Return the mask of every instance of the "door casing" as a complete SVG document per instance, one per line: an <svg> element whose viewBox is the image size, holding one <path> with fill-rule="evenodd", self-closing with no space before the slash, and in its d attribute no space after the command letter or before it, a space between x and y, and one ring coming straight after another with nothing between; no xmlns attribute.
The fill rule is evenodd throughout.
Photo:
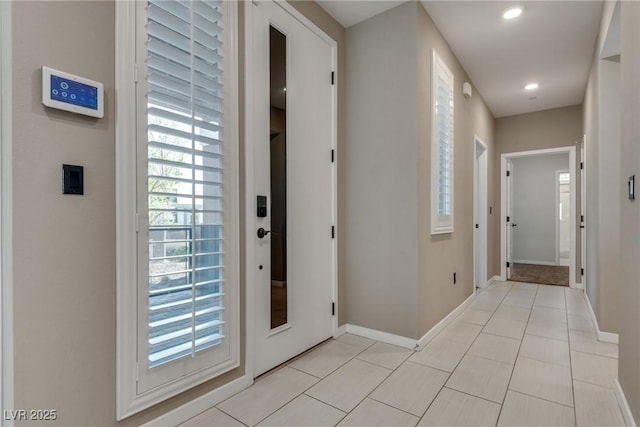
<svg viewBox="0 0 640 427"><path fill-rule="evenodd" d="M563 147L508 153L501 154L501 216L500 220L501 256L501 280L508 280L508 274L506 264L509 259L508 252L510 244L506 230L507 224L506 217L509 215L507 205L507 193L510 187L508 179L506 175L507 168L507 164L511 159L522 157L538 156L548 154L558 154L569 153L569 168L572 179L570 184L571 192L571 214L570 218L571 238L570 273L569 282L571 288L581 288L581 285L576 284L576 268L577 264L576 249L576 221L577 217L576 194L576 175L576 146Z"/></svg>

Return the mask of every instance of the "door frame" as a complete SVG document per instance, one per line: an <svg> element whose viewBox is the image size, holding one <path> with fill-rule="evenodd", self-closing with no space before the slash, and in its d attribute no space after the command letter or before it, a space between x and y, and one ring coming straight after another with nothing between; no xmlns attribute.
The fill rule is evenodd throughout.
<svg viewBox="0 0 640 427"><path fill-rule="evenodd" d="M474 242L473 246L474 254L473 258L474 266L474 275L473 277L474 287L486 288L487 280L488 226L487 212L488 206L488 152L487 145L476 135L474 135L474 230L476 230L475 224L479 224L479 230L473 234ZM481 276L481 282L477 284L477 277L479 273ZM483 148L478 158L479 146ZM478 252L478 245L483 249ZM478 265L478 255L480 258L480 265Z"/></svg>
<svg viewBox="0 0 640 427"><path fill-rule="evenodd" d="M254 223L255 219L255 198L254 173L256 160L253 143L255 139L255 132L254 128L255 118L251 107L255 90L252 79L248 78L245 80L244 109L244 151L245 233L244 240L245 244L246 310L245 314L246 344L245 362L247 375L251 378L255 378L256 334L255 330L256 288L256 247ZM337 139L337 87L339 80L337 59L337 42L291 5L285 1L262 0L258 1L244 3L245 49L245 76L252 75L255 65L252 55L254 48L252 33L253 25L253 7L259 7L262 3L273 2L326 42L332 47L332 67L334 71L335 83L332 87L332 148L336 154L338 150ZM332 324L333 337L338 336L338 320L339 304L337 286L337 243L339 235L339 229L337 225L337 163L340 159L335 155L332 170L332 221L335 227L335 237L332 242L332 263L333 267L331 288L335 305L335 313Z"/></svg>
<svg viewBox="0 0 640 427"><path fill-rule="evenodd" d="M577 199L576 190L576 146L563 147L506 153L501 154L501 187L501 216L500 220L501 262L501 279L508 280L506 267L508 246L506 229L507 223L506 218L507 214L506 197L506 193L508 190L508 183L506 173L507 160L517 158L539 156L551 154L569 154L569 169L572 177L570 185L571 195L570 233L571 238L570 272L569 283L571 288L579 288L580 286L576 284L576 268L577 264L576 243L576 230L577 208L576 203Z"/></svg>
<svg viewBox="0 0 640 427"><path fill-rule="evenodd" d="M587 177L587 154L586 150L587 140L587 135L583 133L583 139L580 152L581 156L580 172L581 180L581 187L580 191L581 195L581 207L580 224L581 246L581 261L580 265L581 269L581 285L583 289L586 289L587 281L587 270L586 266L587 254L587 240L586 223L587 219L586 215L587 197L588 197L586 189Z"/></svg>
<svg viewBox="0 0 640 427"><path fill-rule="evenodd" d="M555 247L556 255L555 254L556 265L560 265L560 220L559 216L560 212L560 185L559 180L560 174L566 173L570 173L570 169L559 169L555 171L555 204L556 218L555 216L556 233L555 240L556 238L556 243Z"/></svg>

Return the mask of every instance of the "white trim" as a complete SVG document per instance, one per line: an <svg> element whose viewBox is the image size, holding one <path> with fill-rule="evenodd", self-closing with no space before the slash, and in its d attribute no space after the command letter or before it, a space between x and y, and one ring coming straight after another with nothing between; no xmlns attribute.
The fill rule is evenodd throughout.
<svg viewBox="0 0 640 427"><path fill-rule="evenodd" d="M555 266L559 266L558 264L554 262L544 261L524 260L520 260L512 259L512 263L526 264L533 265L538 265Z"/></svg>
<svg viewBox="0 0 640 427"><path fill-rule="evenodd" d="M473 237L474 241L473 246L473 256L474 274L473 281L475 287L486 288L487 282L488 222L487 214L488 198L488 149L486 144L476 135L474 135L474 198L473 204L474 230ZM478 265L478 245L481 245L480 256L483 265ZM478 159L478 144L484 148ZM477 277L479 273L482 279L477 284ZM479 224L479 229L475 229L475 224Z"/></svg>
<svg viewBox="0 0 640 427"><path fill-rule="evenodd" d="M581 279L582 283L586 288L587 282L587 270L586 266L587 254L587 239L586 224L587 220L586 213L587 200L588 196L586 191L587 173L587 165L586 146L587 142L586 135L584 133L581 148L581 158L582 168L580 169L581 181L581 205L580 210L581 219L585 219L581 223L580 234L581 232L581 264L582 274Z"/></svg>
<svg viewBox="0 0 640 427"><path fill-rule="evenodd" d="M555 220L555 238L556 242L555 247L555 265L560 265L560 199L560 175L566 173L570 173L570 169L562 169L556 170L555 189L555 207L556 211ZM570 176L570 181L577 178L573 176Z"/></svg>
<svg viewBox="0 0 640 427"><path fill-rule="evenodd" d="M617 378L614 381L614 394L619 405L626 425L628 427L636 427L636 423L633 416L624 392Z"/></svg>
<svg viewBox="0 0 640 427"><path fill-rule="evenodd" d="M417 343L415 339L410 338L385 332L350 324L346 324L346 333L352 334L382 342L389 344L394 345L412 350L416 349Z"/></svg>
<svg viewBox="0 0 640 427"><path fill-rule="evenodd" d="M580 290L584 289L584 285L581 283L575 283L574 285L570 286L570 288L577 289L582 289Z"/></svg>
<svg viewBox="0 0 640 427"><path fill-rule="evenodd" d="M417 351L424 348L438 334L445 328L456 318L462 313L475 298L475 291L463 302L440 321L419 339L414 339L385 332L350 324L343 325L339 328L343 328L344 333L348 333L359 336Z"/></svg>
<svg viewBox="0 0 640 427"><path fill-rule="evenodd" d="M252 78L245 78L244 83L245 92L244 115L244 154L245 224L245 267L246 289L245 332L246 336L245 365L245 372L250 378L255 378L256 336L255 320L256 300L255 295L256 283L255 264L256 266L255 247L255 212L254 208L256 191L254 184L255 158L254 151L251 147L251 141L255 141L253 105L254 83ZM338 202L337 175L337 165L340 160L338 155L337 104L337 90L340 80L338 69L337 42L315 24L286 1L273 1L281 8L327 43L333 48L332 57L335 83L332 87L333 94L332 107L333 147L335 155L332 174L333 200L333 224L335 228L335 239L333 239L333 265L332 290L336 313L332 321L333 334L334 338L347 332L347 324L338 325L338 316L340 303L337 285L338 279L338 239L340 231L337 222ZM246 2L244 10L244 23L245 33L244 42L245 76L251 76L255 67L253 57L254 45L251 33L253 26L253 7L261 4L255 0L251 2Z"/></svg>
<svg viewBox="0 0 640 427"><path fill-rule="evenodd" d="M154 419L142 425L141 427L160 427L172 425L178 425L183 423L197 415L213 407L217 404L247 388L253 384L253 379L246 374L241 377L205 394L194 399Z"/></svg>
<svg viewBox="0 0 640 427"><path fill-rule="evenodd" d="M417 341L417 349L422 349L430 342L434 339L437 334L438 334L451 323L472 303L476 296L475 292L464 301L457 307L446 316Z"/></svg>
<svg viewBox="0 0 640 427"><path fill-rule="evenodd" d="M495 275L494 276L490 278L487 282L487 287L488 287L492 284L497 281L505 281L501 276Z"/></svg>
<svg viewBox="0 0 640 427"><path fill-rule="evenodd" d="M588 309L588 313L598 340L602 342L617 344L619 343L619 335L615 333L606 332L602 332L599 327L598 322L587 293L584 291L584 298Z"/></svg>
<svg viewBox="0 0 640 427"><path fill-rule="evenodd" d="M507 153L501 154L500 169L501 195L500 240L501 250L500 248L501 276L507 278L507 270L506 266L507 258L507 243L506 222L507 210L506 201L507 181L506 172L507 160L521 157L542 156L552 154L558 154L569 153L569 167L572 178L570 185L571 190L571 213L570 224L571 242L570 271L569 284L572 289L576 287L576 265L577 260L576 253L576 221L577 217L576 194L576 146L568 146L555 148Z"/></svg>
<svg viewBox="0 0 640 427"><path fill-rule="evenodd" d="M115 143L116 157L115 173L116 201L116 279L117 289L116 392L116 419L120 420L140 410L130 403L135 400L135 381L137 370L135 358L130 356L136 354L136 328L124 319L137 319L136 300L136 287L126 285L137 277L135 244L136 214L129 208L136 205L135 186L130 184L136 182L136 146L129 142L136 139L136 130L135 115L127 113L135 104L135 45L132 41L136 39L135 30L136 2L125 2L117 1L115 5L116 26L115 35L115 73L116 107L115 111L116 139ZM130 108L119 108L121 104ZM134 382L133 388L131 384L132 378Z"/></svg>
<svg viewBox="0 0 640 427"><path fill-rule="evenodd" d="M431 102L430 106L431 110L431 120L432 126L430 138L431 167L430 184L430 198L431 202L430 215L431 235L454 233L454 227L455 200L454 191L454 163L455 107L454 101L455 95L455 79L453 74L446 64L438 54L435 49L431 49ZM449 143L450 154L449 165L450 170L449 191L449 200L450 210L448 215L439 215L438 210L439 186L438 176L440 171L438 130L436 125L438 116L436 108L438 85L439 77L448 83L451 94L450 100L451 104L451 135Z"/></svg>
<svg viewBox="0 0 640 427"><path fill-rule="evenodd" d="M2 100L0 106L0 252L0 320L2 324L0 331L0 394L1 398L0 407L2 411L14 408L14 375L13 364L14 358L13 335L13 230L12 217L13 208L12 175L12 23L11 19L12 11L12 2L0 2L0 91L2 95ZM3 415L0 425L4 427L15 425L12 420L5 420Z"/></svg>

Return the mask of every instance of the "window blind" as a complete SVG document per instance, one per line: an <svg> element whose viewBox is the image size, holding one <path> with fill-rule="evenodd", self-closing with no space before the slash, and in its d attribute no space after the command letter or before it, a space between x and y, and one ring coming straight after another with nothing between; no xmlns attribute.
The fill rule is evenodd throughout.
<svg viewBox="0 0 640 427"><path fill-rule="evenodd" d="M224 177L223 162L223 102L221 41L222 17L220 1L180 1L152 0L147 3L147 110L148 246L148 366L152 368L183 357L193 357L196 353L220 344L225 338L224 298L225 294L224 269L224 233L223 222L225 207L223 196Z"/></svg>
<svg viewBox="0 0 640 427"><path fill-rule="evenodd" d="M453 117L452 100L452 88L446 80L438 75L437 86L437 102L436 106L437 128L438 172L438 203L437 207L438 215L451 215L451 160L452 154L451 149Z"/></svg>

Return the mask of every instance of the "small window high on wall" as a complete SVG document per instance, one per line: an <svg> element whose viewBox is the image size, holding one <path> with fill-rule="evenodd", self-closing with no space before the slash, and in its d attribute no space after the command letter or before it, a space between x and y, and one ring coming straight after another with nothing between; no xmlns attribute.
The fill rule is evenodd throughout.
<svg viewBox="0 0 640 427"><path fill-rule="evenodd" d="M454 172L453 168L454 128L454 77L450 70L433 49L432 58L432 87L431 154L431 234L453 233L454 196L453 191Z"/></svg>

